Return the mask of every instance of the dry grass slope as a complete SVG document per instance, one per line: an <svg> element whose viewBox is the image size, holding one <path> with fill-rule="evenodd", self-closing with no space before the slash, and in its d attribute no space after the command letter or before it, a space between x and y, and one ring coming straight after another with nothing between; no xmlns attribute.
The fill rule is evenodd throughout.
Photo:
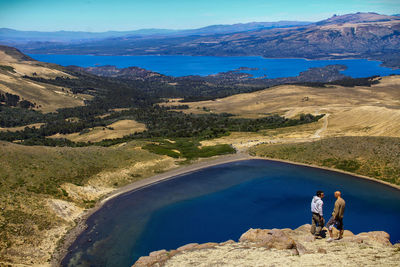
<svg viewBox="0 0 400 267"><path fill-rule="evenodd" d="M156 155L140 149L140 143L130 143L108 148L98 147L72 148L64 147L60 148L46 147L28 147L4 142L0 142L0 233L0 263L21 264L31 265L36 264L46 264L59 241L69 228L74 225L74 219L81 215L83 210L92 206L103 196L118 187L155 174L175 166L175 162L171 158Z"/></svg>
<svg viewBox="0 0 400 267"><path fill-rule="evenodd" d="M56 138L65 138L70 140L74 142L99 142L106 139L110 139L121 138L127 135L133 134L136 132L142 132L146 130L145 124L137 122L133 120L121 120L104 127L96 127L91 129L85 133L76 133L64 135L62 134L57 134L51 137Z"/></svg>
<svg viewBox="0 0 400 267"><path fill-rule="evenodd" d="M389 136L400 137L400 76L390 76L381 78L380 83L370 87L364 86L351 87L333 86L321 88L292 85L283 85L252 93L236 95L213 101L206 101L187 103L190 107L186 112L198 113L211 112L219 113L224 112L231 113L241 117L262 117L272 113L276 113L290 117L296 116L300 113L325 114L330 114L328 127L323 136L380 136ZM173 105L177 103L169 103Z"/></svg>
<svg viewBox="0 0 400 267"><path fill-rule="evenodd" d="M4 51L0 50L0 74L0 92L14 94L37 105L38 109L44 112L53 112L60 108L81 106L84 105L84 101L92 98L88 95L73 94L69 89L33 81L25 78L22 76L39 77L49 79L53 79L57 77L65 77L74 78L74 77L62 71L62 67L52 64L29 60L27 60L17 54L9 54Z"/></svg>
<svg viewBox="0 0 400 267"><path fill-rule="evenodd" d="M257 146L250 149L250 153L257 156L280 159L339 169L346 171L371 177L391 183L400 185L400 138L386 137L337 137L333 138L322 139L318 141L294 144L262 145Z"/></svg>
<svg viewBox="0 0 400 267"><path fill-rule="evenodd" d="M43 125L45 124L43 123L33 123L35 124L24 125L26 126L12 127L8 127L4 128L0 127L0 132L4 132L8 131L13 132L20 131L24 130L25 127L35 128L39 128Z"/></svg>

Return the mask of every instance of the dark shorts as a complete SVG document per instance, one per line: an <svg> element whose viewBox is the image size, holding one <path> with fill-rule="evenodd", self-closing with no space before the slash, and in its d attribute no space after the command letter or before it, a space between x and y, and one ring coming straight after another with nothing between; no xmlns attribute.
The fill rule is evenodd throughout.
<svg viewBox="0 0 400 267"><path fill-rule="evenodd" d="M331 217L326 225L327 228L331 230L333 226L337 226L335 227L339 230L343 230L343 218L337 218Z"/></svg>

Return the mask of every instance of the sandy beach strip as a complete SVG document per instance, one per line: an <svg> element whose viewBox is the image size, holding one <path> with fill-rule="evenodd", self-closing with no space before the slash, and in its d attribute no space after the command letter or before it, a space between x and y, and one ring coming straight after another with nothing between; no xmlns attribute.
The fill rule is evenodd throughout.
<svg viewBox="0 0 400 267"><path fill-rule="evenodd" d="M108 201L122 194L135 191L167 180L176 178L178 176L209 167L232 162L245 160L256 159L262 159L260 158L253 157L247 154L241 153L236 153L238 154L219 156L205 159L201 159L201 160L189 165L179 167L157 175L138 181L120 188L116 190L111 193L105 198L100 201L100 204L103 205Z"/></svg>
<svg viewBox="0 0 400 267"><path fill-rule="evenodd" d="M133 183L117 189L104 197L104 198L97 203L95 207L88 210L77 220L77 225L64 236L64 240L61 247L54 253L51 262L51 266L60 266L61 262L68 252L68 249L76 239L87 227L86 220L94 213L110 200L123 194L130 193L155 184L175 178L181 175L186 174L209 167L232 162L255 159L262 160L279 162L308 167L321 169L349 175L355 178L359 178L382 184L400 190L400 186L373 178L341 170L314 165L272 158L253 156L246 153L237 153L237 154L212 157L213 158L202 159L192 164L179 167Z"/></svg>
<svg viewBox="0 0 400 267"><path fill-rule="evenodd" d="M100 209L110 200L125 193L130 193L141 189L167 180L174 179L175 177L209 167L232 162L254 159L262 159L260 158L253 157L245 153L236 153L238 154L233 154L202 159L198 160L192 164L188 165L184 165L148 178L143 179L117 189L103 197L100 201L96 203L96 206L84 212L82 216L77 219L77 225L66 234L63 239L62 245L56 250L52 256L51 261L51 266L60 266L61 262L68 253L68 249L82 232L87 228L86 221L90 216Z"/></svg>

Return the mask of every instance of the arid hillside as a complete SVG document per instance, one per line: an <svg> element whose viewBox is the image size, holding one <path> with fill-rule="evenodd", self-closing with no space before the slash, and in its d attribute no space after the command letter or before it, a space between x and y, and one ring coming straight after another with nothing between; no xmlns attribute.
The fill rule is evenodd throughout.
<svg viewBox="0 0 400 267"><path fill-rule="evenodd" d="M132 134L136 132L142 132L147 129L143 123L139 123L133 120L121 120L116 122L105 127L96 127L89 129L86 131L81 133L63 134L56 134L50 137L55 138L65 138L75 142L98 142L107 139L121 138L127 135Z"/></svg>
<svg viewBox="0 0 400 267"><path fill-rule="evenodd" d="M72 79L75 78L62 71L62 67L52 64L39 62L34 60L29 57L24 55L14 48L4 46L0 46L0 93L4 94L7 93L19 96L21 100L27 100L34 104L36 109L45 112L50 112L55 111L60 108L80 106L84 105L84 101L92 97L88 95L73 94L70 89L42 83L30 80L28 77L51 79L58 77L68 77Z"/></svg>
<svg viewBox="0 0 400 267"><path fill-rule="evenodd" d="M0 231L0 266L50 266L50 259L62 240L67 231L76 225L77 219L82 218L85 210L94 206L98 200L119 187L164 171L176 167L175 161L171 158L150 153L140 148L141 142L132 142L111 148L97 147L70 148L63 147L24 146L0 141Z"/></svg>
<svg viewBox="0 0 400 267"><path fill-rule="evenodd" d="M262 117L272 113L276 113L289 117L295 117L302 113L325 114L325 125L317 134L322 137L341 136L385 136L400 137L400 76L379 77L379 83L371 86L363 86L347 87L332 85L321 87L313 87L294 85L285 85L269 88L261 91L245 94L241 94L213 101L206 101L186 103L190 108L184 112L203 113L207 112L220 113L224 112L234 114L241 117L248 117L253 118ZM169 103L173 105L177 103Z"/></svg>

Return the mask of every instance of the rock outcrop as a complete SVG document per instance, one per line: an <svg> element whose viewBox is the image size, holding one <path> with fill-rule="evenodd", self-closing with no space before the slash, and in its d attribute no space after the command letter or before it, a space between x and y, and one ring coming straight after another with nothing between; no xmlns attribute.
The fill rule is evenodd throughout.
<svg viewBox="0 0 400 267"><path fill-rule="evenodd" d="M400 244L392 245L389 240L389 236L386 232L380 231L367 232L356 235L349 231L345 231L343 239L328 243L324 238L316 239L310 233L311 226L307 224L294 230L288 229L250 229L240 237L239 243L231 240L221 243L208 243L202 244L192 243L170 251L162 250L150 253L150 255L142 257L132 266L136 267L165 266L312 266L332 264L339 266L398 266L400 259Z"/></svg>

